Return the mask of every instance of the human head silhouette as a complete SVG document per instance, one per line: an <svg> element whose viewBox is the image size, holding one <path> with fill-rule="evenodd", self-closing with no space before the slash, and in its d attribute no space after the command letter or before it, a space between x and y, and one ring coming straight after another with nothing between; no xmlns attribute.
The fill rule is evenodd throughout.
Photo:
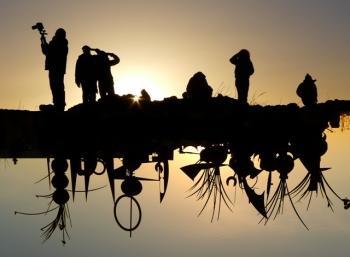
<svg viewBox="0 0 350 257"><path fill-rule="evenodd" d="M316 80L312 78L310 74L307 73L305 76L304 81L301 83L312 83L316 82Z"/></svg>
<svg viewBox="0 0 350 257"><path fill-rule="evenodd" d="M55 37L61 39L67 38L66 37L66 31L62 28L58 28L55 33Z"/></svg>
<svg viewBox="0 0 350 257"><path fill-rule="evenodd" d="M85 45L82 47L82 51L86 54L90 53L91 48L89 46Z"/></svg>
<svg viewBox="0 0 350 257"><path fill-rule="evenodd" d="M240 57L245 58L250 58L250 54L248 50L246 49L241 49L239 53L240 55Z"/></svg>
<svg viewBox="0 0 350 257"><path fill-rule="evenodd" d="M200 71L196 73L193 75L193 79L194 78L199 81L202 81L206 79L206 76Z"/></svg>

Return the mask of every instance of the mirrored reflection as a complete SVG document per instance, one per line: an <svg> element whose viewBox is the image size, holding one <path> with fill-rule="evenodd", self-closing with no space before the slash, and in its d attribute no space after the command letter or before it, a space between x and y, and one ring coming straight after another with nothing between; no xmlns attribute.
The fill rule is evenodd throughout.
<svg viewBox="0 0 350 257"><path fill-rule="evenodd" d="M228 97L220 96L198 101L173 97L158 101L138 99L131 95L122 96L114 95L94 103L78 105L65 112L58 112L50 110L38 112L12 111L0 111L0 115L8 121L3 127L3 133L9 134L1 149L1 156L15 158L46 158L48 165L48 178L53 193L41 197L48 200L48 209L37 213L15 212L19 214L38 215L53 215L53 221L41 228L43 241L48 240L53 233L62 233L62 243L68 239L71 220L68 203L74 201L77 192L76 185L78 179L84 181L84 193L87 200L90 192L104 188L90 188L91 180L99 176L105 176L113 201L112 208L116 224L131 236L142 223L142 204L138 201L145 183L149 183L159 188L159 203L165 202L170 174L171 162L174 158L174 151L178 151L182 154L194 154L198 156L198 161L182 167L181 170L193 183L187 196L203 203L198 215L209 209L211 221L219 219L222 208L233 209L234 201L230 192L234 188L242 188L251 204L261 216L261 222L266 224L284 211L293 212L305 228L309 229L299 213L294 203L300 201L309 206L314 198L320 196L324 198L327 206L333 210L333 200L341 201L347 210L350 206L350 200L340 194L327 182L325 173L330 167L321 167L321 159L328 149L325 130L344 126L350 107L350 102L337 100L300 107L295 104L272 106L249 105ZM306 174L296 186L291 186L288 179L298 159L305 168ZM157 178L146 177L139 169L143 163L153 163ZM257 182L262 176L267 178L263 187L256 188ZM121 165L116 168L115 159L122 160ZM222 170L230 170L229 176L224 176ZM187 146L194 146L198 151L191 151Z"/></svg>

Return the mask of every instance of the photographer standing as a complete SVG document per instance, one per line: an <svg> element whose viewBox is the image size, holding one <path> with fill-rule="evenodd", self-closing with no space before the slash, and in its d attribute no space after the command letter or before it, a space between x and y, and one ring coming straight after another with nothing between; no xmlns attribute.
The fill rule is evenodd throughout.
<svg viewBox="0 0 350 257"><path fill-rule="evenodd" d="M248 94L249 88L249 80L250 76L254 73L254 68L252 63L250 59L250 54L248 50L244 49L240 50L240 51L230 58L230 62L236 66L235 69L235 85L237 90L238 96L238 100L243 103L247 103Z"/></svg>
<svg viewBox="0 0 350 257"><path fill-rule="evenodd" d="M120 61L119 57L113 53L107 53L101 50L97 49L95 49L96 53L97 53L96 58L96 63L97 75L99 92L102 99L105 99L106 96L112 96L115 94L113 77L111 71L111 66L118 64ZM109 59L110 56L113 59Z"/></svg>
<svg viewBox="0 0 350 257"><path fill-rule="evenodd" d="M96 65L95 56L91 55L91 48L86 45L82 47L83 52L78 58L76 62L75 73L75 81L77 86L82 88L83 98L83 103L87 104L88 103L92 103L96 102L97 84Z"/></svg>
<svg viewBox="0 0 350 257"><path fill-rule="evenodd" d="M41 46L43 54L46 56L45 65L45 70L48 70L49 74L49 78L50 88L52 93L53 99L53 103L56 109L60 111L64 111L65 105L64 77L66 69L66 65L68 50L68 42L66 38L66 33L64 29L61 28L57 29L55 34L51 41L47 44L46 40L42 40Z"/></svg>

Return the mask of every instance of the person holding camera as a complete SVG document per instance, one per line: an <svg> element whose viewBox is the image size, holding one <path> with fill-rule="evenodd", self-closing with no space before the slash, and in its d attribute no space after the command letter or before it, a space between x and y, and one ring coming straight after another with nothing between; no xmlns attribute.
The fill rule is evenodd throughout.
<svg viewBox="0 0 350 257"><path fill-rule="evenodd" d="M254 68L252 63L250 59L250 54L248 50L244 49L242 49L236 54L230 58L230 62L236 66L235 69L235 85L237 90L238 96L238 100L243 103L247 103L248 94L249 88L249 80L250 76L254 73Z"/></svg>
<svg viewBox="0 0 350 257"><path fill-rule="evenodd" d="M62 28L58 28L52 40L48 43L43 37L41 40L41 45L42 53L46 56L45 63L45 70L48 70L49 79L50 87L52 94L53 98L53 102L55 109L63 112L66 104L65 101L64 78L64 75L66 71L66 66L68 50L68 42L66 38L66 31Z"/></svg>
<svg viewBox="0 0 350 257"><path fill-rule="evenodd" d="M76 63L75 72L75 81L78 87L82 87L82 96L84 104L96 102L97 84L96 63L94 55L91 55L91 48L85 45L82 48L83 53L79 56Z"/></svg>

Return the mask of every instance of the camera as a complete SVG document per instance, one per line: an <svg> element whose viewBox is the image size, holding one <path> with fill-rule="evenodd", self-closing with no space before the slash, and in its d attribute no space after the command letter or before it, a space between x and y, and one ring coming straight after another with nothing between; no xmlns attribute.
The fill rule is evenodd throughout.
<svg viewBox="0 0 350 257"><path fill-rule="evenodd" d="M35 30L37 29L41 34L44 30L44 27L42 23L41 22L37 22L36 24L32 26L32 29Z"/></svg>

